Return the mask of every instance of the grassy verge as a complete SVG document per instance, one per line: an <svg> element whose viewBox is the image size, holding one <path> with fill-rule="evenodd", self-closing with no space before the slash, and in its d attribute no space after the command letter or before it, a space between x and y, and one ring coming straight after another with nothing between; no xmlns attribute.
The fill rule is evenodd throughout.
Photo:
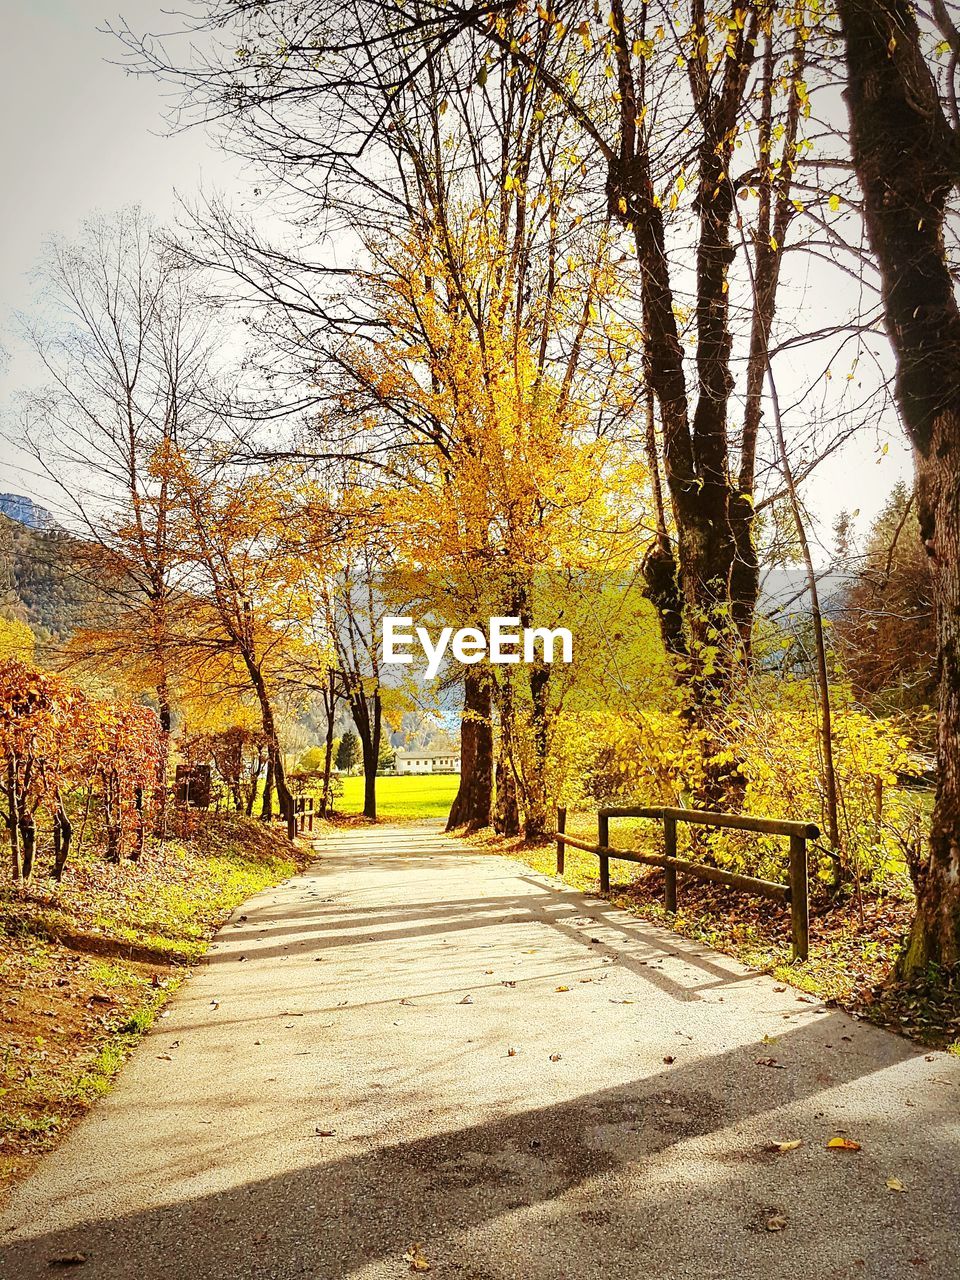
<svg viewBox="0 0 960 1280"><path fill-rule="evenodd" d="M930 1045L960 1053L960 982L930 981L905 989L885 986L912 917L913 897L907 882L893 881L886 891L864 894L862 903L851 900L811 905L810 960L796 963L791 956L789 907L772 901L745 895L722 886L680 878L678 913L672 917L664 910L662 872L612 861L610 902L643 918L671 928L681 935L709 945L806 992ZM556 851L554 843L535 845L482 833L467 839L474 848L515 857L546 876L556 875ZM598 859L571 848L566 849L564 881L583 892L599 896ZM624 824L617 834L625 847L642 847L643 833ZM584 838L596 838L593 829L573 821L567 829Z"/></svg>
<svg viewBox="0 0 960 1280"><path fill-rule="evenodd" d="M385 775L377 777L377 810L379 818L423 818L446 819L459 786L459 775L451 774L430 775ZM342 796L337 799L337 809L344 814L359 814L363 808L363 777L342 777Z"/></svg>
<svg viewBox="0 0 960 1280"><path fill-rule="evenodd" d="M279 830L250 820L209 816L188 839L176 839L149 851L140 862L109 866L88 852L67 867L61 886L39 876L24 890L5 886L0 891L0 1185L26 1172L95 1098L106 1092L119 1067L230 912L250 895L293 874L306 856L291 847Z"/></svg>

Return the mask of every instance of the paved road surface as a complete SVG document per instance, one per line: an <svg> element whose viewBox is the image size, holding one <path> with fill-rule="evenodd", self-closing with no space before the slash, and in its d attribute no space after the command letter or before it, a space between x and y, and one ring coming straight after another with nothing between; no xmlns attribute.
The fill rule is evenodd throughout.
<svg viewBox="0 0 960 1280"><path fill-rule="evenodd" d="M59 1274L50 1261L82 1253L87 1260L69 1271L88 1280L233 1280L299 1277L376 1280L412 1275L412 1256L442 1280L827 1280L834 1277L957 1279L960 1236L960 1062L856 1023L720 956L547 881L511 860L461 854L430 826L356 831L330 838L310 871L246 904L124 1071L118 1085L14 1196L0 1236L0 1275L11 1280ZM860 1152L827 1151L825 1143L840 1132L862 1144ZM771 1141L803 1142L782 1155L766 1150Z"/></svg>

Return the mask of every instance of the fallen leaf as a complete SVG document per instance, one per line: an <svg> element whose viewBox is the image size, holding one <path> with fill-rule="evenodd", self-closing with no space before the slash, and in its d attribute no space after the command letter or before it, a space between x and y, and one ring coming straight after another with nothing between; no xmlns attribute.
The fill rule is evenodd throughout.
<svg viewBox="0 0 960 1280"><path fill-rule="evenodd" d="M786 1217L781 1214L774 1214L767 1218L765 1223L766 1231L775 1232L785 1230L787 1223Z"/></svg>
<svg viewBox="0 0 960 1280"><path fill-rule="evenodd" d="M555 988L556 992L569 992L570 990L569 986L564 985L560 985Z"/></svg>
<svg viewBox="0 0 960 1280"><path fill-rule="evenodd" d="M409 1263L411 1271L422 1273L430 1270L431 1266L430 1261L423 1252L420 1244L414 1243L406 1252L403 1256L405 1261Z"/></svg>
<svg viewBox="0 0 960 1280"><path fill-rule="evenodd" d="M491 975L495 972L492 970L486 970L483 972L487 975Z"/></svg>
<svg viewBox="0 0 960 1280"><path fill-rule="evenodd" d="M330 1137L335 1135L335 1131L316 1128L315 1131L316 1135L322 1137Z"/></svg>
<svg viewBox="0 0 960 1280"><path fill-rule="evenodd" d="M473 996L468 994L462 999L458 1003L461 1005L469 1005L474 1003Z"/></svg>
<svg viewBox="0 0 960 1280"><path fill-rule="evenodd" d="M632 1004L635 1002L631 999L626 997L611 997L608 1002L620 1004Z"/></svg>
<svg viewBox="0 0 960 1280"><path fill-rule="evenodd" d="M157 1055L157 1060L166 1061L173 1061L172 1055L164 1053L166 1054Z"/></svg>
<svg viewBox="0 0 960 1280"><path fill-rule="evenodd" d="M766 1150L780 1153L784 1153L795 1150L802 1145L802 1139L795 1140L775 1140L767 1145Z"/></svg>
<svg viewBox="0 0 960 1280"><path fill-rule="evenodd" d="M756 1064L762 1066L774 1069L784 1069L783 1065L778 1062L775 1058L770 1057L766 1058L759 1058L755 1060Z"/></svg>
<svg viewBox="0 0 960 1280"><path fill-rule="evenodd" d="M675 1061L675 1057L670 1055L663 1056L663 1062L666 1064L673 1064Z"/></svg>
<svg viewBox="0 0 960 1280"><path fill-rule="evenodd" d="M512 1057L517 1055L517 1050L513 1047L509 1047L507 1051L507 1056Z"/></svg>
<svg viewBox="0 0 960 1280"><path fill-rule="evenodd" d="M81 1253L65 1255L52 1258L48 1260L48 1265L52 1267L69 1267L83 1265L87 1259L86 1255Z"/></svg>
<svg viewBox="0 0 960 1280"><path fill-rule="evenodd" d="M890 1191L895 1192L906 1193L907 1189L900 1179L894 1177L886 1179L886 1186Z"/></svg>
<svg viewBox="0 0 960 1280"><path fill-rule="evenodd" d="M784 986L774 986L773 991L777 993L781 993L785 992L787 988Z"/></svg>
<svg viewBox="0 0 960 1280"><path fill-rule="evenodd" d="M510 980L505 980L500 984L506 986L504 987L514 988L517 986L516 981Z"/></svg>
<svg viewBox="0 0 960 1280"><path fill-rule="evenodd" d="M562 1055L558 1053L550 1055L550 1062L560 1062Z"/></svg>
<svg viewBox="0 0 960 1280"><path fill-rule="evenodd" d="M772 1036L765 1034L762 1039L762 1043L767 1044L774 1044L778 1042L778 1037Z"/></svg>
<svg viewBox="0 0 960 1280"><path fill-rule="evenodd" d="M856 1151L861 1150L861 1144L851 1139L839 1135L830 1139L826 1144L826 1149Z"/></svg>

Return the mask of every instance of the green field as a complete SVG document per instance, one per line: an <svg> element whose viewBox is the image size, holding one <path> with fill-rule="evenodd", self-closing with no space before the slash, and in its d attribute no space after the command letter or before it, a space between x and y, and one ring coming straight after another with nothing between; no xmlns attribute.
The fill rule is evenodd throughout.
<svg viewBox="0 0 960 1280"><path fill-rule="evenodd" d="M380 818L402 817L407 818L446 818L459 786L459 775L450 774L422 775L385 775L377 778L377 811ZM348 814L361 813L363 808L363 778L358 776L340 778L343 792L336 802L337 809Z"/></svg>

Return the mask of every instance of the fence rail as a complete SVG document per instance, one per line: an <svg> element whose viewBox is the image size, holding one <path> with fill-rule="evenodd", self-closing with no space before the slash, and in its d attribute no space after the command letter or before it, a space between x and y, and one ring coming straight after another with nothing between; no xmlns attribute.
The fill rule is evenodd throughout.
<svg viewBox="0 0 960 1280"><path fill-rule="evenodd" d="M598 838L596 844L566 835L566 808L557 809L557 875L564 873L566 847L572 847L599 857L600 893L609 893L609 862L613 859L658 867L664 870L665 907L671 914L677 910L677 873L728 885L743 891L786 903L790 906L793 950L795 958L807 960L809 949L809 926L807 840L819 838L819 828L813 823L724 814L705 810L631 806L600 809L598 815ZM732 872L677 856L677 822L717 829L725 828L789 838L789 879L787 884ZM612 848L610 844L609 820L620 818L645 818L663 822L664 855Z"/></svg>

